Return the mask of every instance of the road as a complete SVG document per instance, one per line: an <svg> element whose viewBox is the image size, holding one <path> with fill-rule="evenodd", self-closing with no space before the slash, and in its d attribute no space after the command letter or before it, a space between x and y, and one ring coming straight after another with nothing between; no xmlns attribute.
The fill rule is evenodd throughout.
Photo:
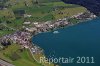
<svg viewBox="0 0 100 66"><path fill-rule="evenodd" d="M16 66L5 61L0 59L0 64L3 66Z"/></svg>

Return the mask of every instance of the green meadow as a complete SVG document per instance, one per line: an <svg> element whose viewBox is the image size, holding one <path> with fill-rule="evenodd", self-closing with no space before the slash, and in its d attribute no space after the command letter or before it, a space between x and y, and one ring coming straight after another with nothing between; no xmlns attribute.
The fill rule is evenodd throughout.
<svg viewBox="0 0 100 66"><path fill-rule="evenodd" d="M17 44L13 44L11 45L5 49L4 48L1 52L0 50L0 58L1 58L15 65L16 66L23 66L21 65L28 66L28 65L31 66L42 66L42 65L36 62L32 57L32 55L31 55L29 50L27 49L23 49L21 50L19 45Z"/></svg>
<svg viewBox="0 0 100 66"><path fill-rule="evenodd" d="M1 6L2 4L7 6L7 8L3 9L0 10L0 37L4 36L5 35L13 33L17 30L21 30L22 28L22 26L29 27L30 25L24 25L22 24L26 21L34 22L36 21L40 22L51 21L67 17L70 17L74 15L77 15L79 13L88 11L87 10L87 9L81 6L72 4L66 4L62 2L59 0L35 0L37 1L29 0L17 0L19 1L15 0L9 0L6 2L1 4L1 1L0 4ZM42 66L42 65L38 63L33 59L31 54L30 53L28 49L25 49L20 51L20 46L17 44L12 44L12 45L2 50L1 49L0 47L0 58L1 58L15 65L16 66ZM26 14L31 15L33 16L29 17L19 16L21 15L13 12L17 11L19 10L24 10ZM73 19L70 20L74 22L76 21L77 23L77 20ZM38 58L37 56L39 55L34 55ZM17 55L16 56L16 57L13 56ZM52 64L51 66L53 66Z"/></svg>
<svg viewBox="0 0 100 66"><path fill-rule="evenodd" d="M29 1L24 2L24 0L19 0L21 1L17 2L15 0L11 0L7 2L6 3L6 4L10 4L12 6L10 6L6 9L0 10L0 24L6 22L8 22L4 25L8 25L6 26L13 28L17 30L17 29L22 28L24 21L28 21L33 22L37 21L42 22L55 20L60 19L66 17L70 17L77 14L82 12L86 12L87 10L87 9L83 7L78 5L66 4L62 2L47 2L45 1L44 3L44 0L42 2L40 1L37 3L32 2L32 0L27 0ZM14 11L20 10L20 9L25 11L26 14L33 15L30 17L25 18L22 16L18 16L18 14L15 14ZM2 35L3 31L2 32L0 29L0 36ZM5 32L13 32L11 31L4 31ZM27 3L27 5L24 4ZM4 34L5 36L5 33Z"/></svg>

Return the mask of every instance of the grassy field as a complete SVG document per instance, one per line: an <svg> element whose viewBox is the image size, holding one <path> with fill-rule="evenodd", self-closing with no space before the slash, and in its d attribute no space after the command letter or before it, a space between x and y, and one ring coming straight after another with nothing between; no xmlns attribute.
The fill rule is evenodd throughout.
<svg viewBox="0 0 100 66"><path fill-rule="evenodd" d="M10 6L8 9L0 10L0 24L3 22L10 21L10 23L6 24L7 26L13 28L17 30L17 29L22 28L24 21L29 21L33 22L37 21L42 22L55 20L60 19L66 17L70 17L77 14L82 12L86 12L87 10L87 9L78 5L66 4L62 2L42 2L42 4L40 0L39 3L40 4L36 4L32 3L32 0L30 0L26 1L28 5L29 6L25 6L25 4L24 0L20 0L20 1L16 3L16 1L15 0L11 0L5 4L12 3L13 6ZM20 9L25 10L26 14L33 15L29 18L20 17L18 20L17 17L14 13L14 11L15 11ZM12 31L0 31L0 36L8 34L11 32L12 34ZM14 4L15 2L16 4L16 5Z"/></svg>
<svg viewBox="0 0 100 66"><path fill-rule="evenodd" d="M40 3L38 4L33 4L35 3L31 1L33 0L24 1L26 0L21 0L17 2L15 1L17 0L11 0L5 4L7 4L11 3L9 4L13 6L11 6L7 9L3 10L0 10L0 16L2 21L9 20L13 23L13 21L14 21L16 25L16 21L17 21L19 20L14 18L18 17L14 14L14 11L22 9L23 10L25 10L26 14L28 14L33 15L29 18L22 18L24 17L20 18L23 20L21 20L22 22L19 21L21 25L25 20L28 21L32 21L30 22L38 21L42 22L46 21L55 20L66 17L69 17L77 14L81 12L86 12L87 11L86 8L83 7L78 5L66 4L62 2L57 1L59 2L49 2L49 0L40 0L36 0ZM54 1L52 0L50 0L50 1ZM25 4L26 2L27 6ZM5 18L2 17L6 16L5 17ZM17 24L20 26L18 23ZM15 24L13 24L11 24L13 25ZM42 1L44 2L41 2Z"/></svg>
<svg viewBox="0 0 100 66"><path fill-rule="evenodd" d="M24 52L20 53L21 59L18 60L13 62L13 64L15 64L17 66L22 66L20 65L29 66L42 66L42 65L37 63L32 57L29 51L30 50L25 49L27 50L24 50Z"/></svg>
<svg viewBox="0 0 100 66"><path fill-rule="evenodd" d="M20 49L20 46L17 44L13 44L9 46L5 49L4 50L0 50L0 58L5 60L15 65L16 66L23 66L21 65L26 66L44 66L42 65L50 66L54 66L54 65L52 62L51 64L47 63L41 63L40 65L39 61L40 63L40 57L44 57L44 54L34 54L35 60L36 58L38 62L35 61L32 55L28 49L23 49L23 51L18 50Z"/></svg>
<svg viewBox="0 0 100 66"><path fill-rule="evenodd" d="M1 15L1 16L6 14L7 16L10 15L11 16L12 15L13 19L17 16L14 16L16 15L10 14L14 12L13 11L20 9L26 10L25 11L26 13L32 15L32 16L29 20L34 22L35 21L42 21L55 20L60 19L58 18L62 17L60 18L69 17L73 15L76 15L78 13L87 11L86 8L83 7L78 5L66 4L62 2L57 1L59 2L49 2L54 0L49 0L51 1L47 0L36 0L40 3L38 4L34 4L34 2L32 2L32 0L25 1L23 0L16 2L16 0L11 0L8 2L6 3L13 3L12 6L9 7L9 9L5 10L4 13L5 14L1 14L2 13L4 12L2 11L1 10L0 16ZM7 11L7 10L11 12L9 15L9 13L5 13L5 11ZM26 2L27 6L25 4ZM59 14L62 13L64 14ZM46 17L48 18L45 18Z"/></svg>
<svg viewBox="0 0 100 66"><path fill-rule="evenodd" d="M0 37L5 36L5 35L13 33L14 31L2 30L4 31L0 30Z"/></svg>
<svg viewBox="0 0 100 66"><path fill-rule="evenodd" d="M10 20L14 20L15 18L15 16L12 10L10 9L3 9L5 10L0 10L0 22L2 20L3 21Z"/></svg>
<svg viewBox="0 0 100 66"><path fill-rule="evenodd" d="M28 49L24 49L23 52L21 52L19 51L20 47L18 44L14 44L10 46L4 50L0 51L0 58L1 58L8 61L9 62L15 65L16 66L23 66L21 65L26 66L42 66L42 65L36 62L32 57ZM16 60L12 60L11 57L13 57L13 54L14 53L17 55L14 55L15 56L19 59ZM18 55L19 57L20 58L17 57Z"/></svg>
<svg viewBox="0 0 100 66"><path fill-rule="evenodd" d="M37 21L42 22L55 20L60 19L66 17L70 17L77 14L82 12L86 12L87 10L87 9L78 5L66 4L58 0L37 0L38 2L38 3L37 5L34 1L33 3L33 0L17 0L19 1L15 0L11 0L3 4L8 5L10 6L6 9L0 10L0 25L4 24L7 29L14 28L12 29L18 30L22 28L22 26L26 26L22 24L25 22L23 21L28 21L33 22ZM0 51L0 58L4 59L17 66L42 66L42 65L38 63L33 59L31 54L30 53L28 49L24 49L23 52L20 52L19 50L20 46L16 44L13 44L4 50ZM33 16L25 18L23 16L19 17L15 14L14 15L14 11L19 10L21 9L26 11L25 12L25 13ZM1 30L0 31L0 37L5 35L10 34L16 31L8 30L7 30L1 27L0 28L1 29L1 28L4 29L5 30ZM38 59L42 56L45 56L41 54L37 54L39 55L34 55L36 59ZM49 65L48 64L44 64L44 65L49 66L54 66L53 64ZM70 19L72 20L71 21L76 22L78 21L74 19ZM17 56L15 57L12 56Z"/></svg>
<svg viewBox="0 0 100 66"><path fill-rule="evenodd" d="M86 12L87 10L83 7L77 5L67 4L66 4L62 2L55 2L51 3L45 3L41 5L45 5L43 6L34 6L27 8L25 8L26 12L27 13L32 15L33 22L34 20L37 21L42 21L55 20L66 17L69 17L77 14L82 12ZM38 8L35 8L36 7Z"/></svg>

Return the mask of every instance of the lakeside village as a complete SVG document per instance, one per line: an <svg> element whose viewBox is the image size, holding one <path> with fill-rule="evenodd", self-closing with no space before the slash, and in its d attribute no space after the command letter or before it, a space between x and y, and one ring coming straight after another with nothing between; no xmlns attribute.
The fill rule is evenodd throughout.
<svg viewBox="0 0 100 66"><path fill-rule="evenodd" d="M20 44L21 48L26 48L30 49L30 51L34 54L43 53L43 50L35 44L33 44L31 40L33 39L31 39L33 35L34 36L39 33L44 32L51 31L61 27L68 26L70 26L74 24L68 21L69 18L62 18L64 19L55 20L57 21L53 21L41 22L43 23L39 22L35 22L31 25L33 25L33 27L24 27L23 25L24 30L20 31L16 31L16 32L12 34L6 35L0 38L0 43L3 45L0 45L1 48L3 48L3 46L8 46L12 44L16 44L14 43L19 44ZM87 13L80 13L77 15L72 16L71 18L75 18L81 20L89 20L97 17L93 14L89 12ZM24 22L24 24L32 24L29 22Z"/></svg>

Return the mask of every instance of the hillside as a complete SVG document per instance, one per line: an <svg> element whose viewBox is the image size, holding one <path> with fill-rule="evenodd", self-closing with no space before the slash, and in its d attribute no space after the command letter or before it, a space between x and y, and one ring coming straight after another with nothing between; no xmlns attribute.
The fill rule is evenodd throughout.
<svg viewBox="0 0 100 66"><path fill-rule="evenodd" d="M23 23L28 21L33 22L37 21L40 22L50 21L59 19L67 17L70 17L77 14L82 12L86 12L87 10L87 9L83 7L78 5L66 4L58 0L36 0L38 1L34 0L0 0L1 1L0 4L1 5L0 10L0 25L3 25L1 26L0 27L0 36L1 36L14 32L15 30L19 30L19 27L21 30L22 26L26 26L24 25L23 24ZM29 17L26 16L31 16Z"/></svg>
<svg viewBox="0 0 100 66"><path fill-rule="evenodd" d="M0 37L5 36L5 35L13 33L17 31L24 31L24 29L28 27L29 28L34 26L34 22L47 22L52 21L52 22L59 19L73 17L71 16L76 15L82 13L86 13L87 11L87 9L81 6L72 4L66 4L63 2L59 0L0 0ZM17 43L15 44L11 42L10 44L12 45L9 46L2 46L2 42L0 45L0 58L1 58L15 65L16 66L22 66L20 65L29 66L41 66L45 65L43 64L37 63L33 57L33 56L28 49L23 48L18 44ZM34 53L34 57L36 57L36 59L39 59L40 56L44 56L43 54L35 55ZM71 19L71 22L75 23L76 22L78 21L74 21L77 19ZM54 66L54 64L50 64L52 65L49 65L50 66ZM29 23L30 24L25 24L25 23ZM49 66L47 65L49 64L45 64L47 66ZM19 32L18 34L20 34ZM1 48L3 47L3 49Z"/></svg>
<svg viewBox="0 0 100 66"><path fill-rule="evenodd" d="M0 49L0 60L1 58L9 62L10 63L14 64L16 66L22 66L22 65L26 66L30 65L28 66L41 66L43 65L39 64L36 62L35 61L32 57L32 56L29 51L28 49L23 49L21 50L19 45L17 44L13 44L7 48L2 50L2 52Z"/></svg>
<svg viewBox="0 0 100 66"><path fill-rule="evenodd" d="M71 4L75 4L80 5L85 7L90 11L99 16L100 16L100 0L61 0L64 2L68 4L68 3Z"/></svg>

